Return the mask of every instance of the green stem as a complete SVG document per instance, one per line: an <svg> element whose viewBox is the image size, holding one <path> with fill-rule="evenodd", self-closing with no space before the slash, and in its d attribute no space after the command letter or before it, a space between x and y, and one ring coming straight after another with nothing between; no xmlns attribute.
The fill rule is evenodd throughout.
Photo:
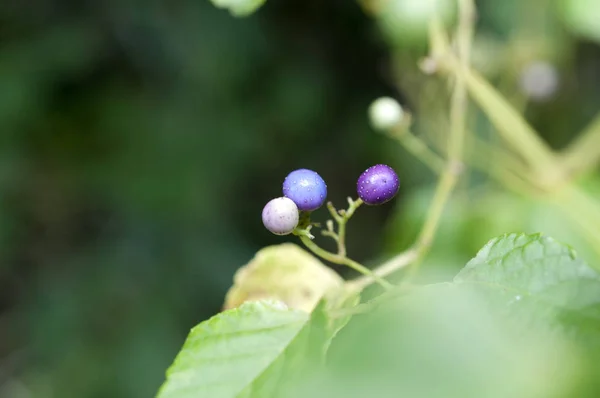
<svg viewBox="0 0 600 398"><path fill-rule="evenodd" d="M562 156L562 162L563 166L570 175L576 175L584 172L595 166L600 160L600 112L585 130L581 132L576 140L563 151Z"/></svg>
<svg viewBox="0 0 600 398"><path fill-rule="evenodd" d="M568 219L585 232L583 236L590 244L596 254L600 255L600 209L598 209L597 203L578 187L569 185L563 189L552 194L550 198L558 207L568 215ZM596 265L595 269L600 269Z"/></svg>
<svg viewBox="0 0 600 398"><path fill-rule="evenodd" d="M435 193L427 214L425 223L417 240L417 247L422 251L431 245L444 209L445 205L448 200L451 193L458 180L458 170L454 171L450 165L442 175L437 185Z"/></svg>
<svg viewBox="0 0 600 398"><path fill-rule="evenodd" d="M436 153L429 148L424 142L410 131L406 130L392 136L399 141L403 145L406 150L419 159L435 173L440 173L443 171L445 164L444 160Z"/></svg>
<svg viewBox="0 0 600 398"><path fill-rule="evenodd" d="M327 208L331 215L334 220L338 223L342 221L342 217L337 211L332 202L328 202L327 204Z"/></svg>
<svg viewBox="0 0 600 398"><path fill-rule="evenodd" d="M332 217L338 223L338 230L336 234L333 230L329 230L323 233L331 237L336 241L338 248L338 255L346 257L347 251L345 243L346 233L346 225L357 209L364 203L360 198L355 201L348 197L349 206L347 210L343 210L337 211L331 202L327 202L327 207Z"/></svg>
<svg viewBox="0 0 600 398"><path fill-rule="evenodd" d="M467 90L465 80L463 76L457 74L451 102L450 115L450 120L451 128L449 140L448 153L450 162L460 162L462 158L464 144L466 133L467 101ZM457 35L459 66L461 70L465 70L469 68L469 64L474 27L475 11L474 0L459 0L459 11L460 9L459 24L457 30Z"/></svg>
<svg viewBox="0 0 600 398"><path fill-rule="evenodd" d="M415 245L416 258L412 264L404 281L403 286L415 276L420 266L422 258L431 245L438 228L445 206L458 181L459 174L464 166L462 162L466 132L466 120L468 108L466 80L463 73L456 73L450 108L450 131L448 141L448 161L440 178L431 204L428 211L425 223ZM469 66L470 55L474 26L475 10L474 0L459 0L459 23L456 34L458 46L459 70L467 70Z"/></svg>
<svg viewBox="0 0 600 398"><path fill-rule="evenodd" d="M409 249L393 257L373 270L373 274L382 278L383 278L407 266L417 259L419 255L419 251L415 249ZM374 282L374 278L371 276L363 276L347 283L347 285L358 290L361 290Z"/></svg>
<svg viewBox="0 0 600 398"><path fill-rule="evenodd" d="M304 235L300 235L300 238L304 245L316 255L326 260L336 264L345 265L366 276L370 277L379 284L386 290L391 290L394 286L382 278L376 275L366 267L355 261L347 257L336 254L323 249L316 244L308 237Z"/></svg>
<svg viewBox="0 0 600 398"><path fill-rule="evenodd" d="M330 316L335 319L371 312L380 305L391 299L396 298L409 293L413 290L414 286L408 285L397 287L395 289L387 291L380 295L379 295L368 301L348 308L342 308L328 312Z"/></svg>
<svg viewBox="0 0 600 398"><path fill-rule="evenodd" d="M398 255L375 269L372 275L357 279L348 283L359 288L363 288L378 277L387 275L407 266L412 265L407 276L401 286L406 287L418 270L422 258L427 252L432 242L438 227L445 205L458 181L458 178L463 167L462 161L466 131L466 119L468 108L466 83L463 74L457 72L452 98L450 114L451 129L448 144L448 161L444 166L431 204L428 211L425 223L413 248ZM475 11L473 0L459 0L461 14L457 32L458 48L461 69L468 69L469 63ZM439 30L439 21L432 21L431 41L437 47L431 50L437 53L443 45L443 40L434 40L435 37L444 37Z"/></svg>
<svg viewBox="0 0 600 398"><path fill-rule="evenodd" d="M555 163L555 159L551 150L546 143L541 140L533 128L520 116L516 110L512 107L496 92L492 86L488 83L478 74L471 70L458 70L464 77L470 90L472 96L487 115L498 131L507 141L512 146L514 151L519 153L528 163L531 166L542 172L549 170Z"/></svg>
<svg viewBox="0 0 600 398"><path fill-rule="evenodd" d="M536 186L531 184L531 181L524 177L519 173L507 167L500 162L492 167L490 168L489 159L494 156L495 152L490 153L474 151L469 158L469 165L480 170L481 172L486 173L494 180L516 193L534 196L542 192L536 190Z"/></svg>
<svg viewBox="0 0 600 398"><path fill-rule="evenodd" d="M480 160L487 159L488 167L491 169L497 167L503 167L532 181L532 182L536 182L536 178L532 175L528 166L510 152L506 151L500 146L491 144L473 135L472 136L472 150L468 154L468 159L472 158L476 158Z"/></svg>
<svg viewBox="0 0 600 398"><path fill-rule="evenodd" d="M521 162L510 153L497 148L467 132L467 136L471 137L471 148L466 155L465 162L471 166L488 175L499 183L503 185L517 193L539 194L541 188L537 186L537 180L531 175L526 165ZM433 143L437 148L441 150L441 145L437 143ZM437 174L442 174L442 170Z"/></svg>
<svg viewBox="0 0 600 398"><path fill-rule="evenodd" d="M364 202L360 198L354 202L349 196L348 200L349 206L342 218L338 223L338 253L342 256L346 256L347 251L345 243L346 233L346 226L349 219L353 216L355 212Z"/></svg>
<svg viewBox="0 0 600 398"><path fill-rule="evenodd" d="M441 40L434 40L439 44L437 50L433 55L438 65L438 70L448 72L464 81L467 88L472 98L484 112L500 135L505 139L515 152L519 154L536 173L547 184L555 183L564 177L557 167L555 154L536 132L519 113L497 90L479 74L471 69L463 56L470 50L471 36L473 29L473 22L465 20L464 15L471 19L474 15L474 9L473 0L459 0L461 19L457 32L459 52L458 58L450 52L450 47ZM432 29L432 35L441 37L439 25L436 29Z"/></svg>

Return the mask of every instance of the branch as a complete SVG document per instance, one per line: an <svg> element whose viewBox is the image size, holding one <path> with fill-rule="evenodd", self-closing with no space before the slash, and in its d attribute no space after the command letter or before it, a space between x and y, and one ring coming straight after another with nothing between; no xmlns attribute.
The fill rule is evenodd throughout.
<svg viewBox="0 0 600 398"><path fill-rule="evenodd" d="M435 173L439 174L443 171L445 164L445 160L435 152L429 148L430 147L417 136L407 129L403 129L403 131L396 131L392 130L389 134L403 145L406 150L419 159Z"/></svg>
<svg viewBox="0 0 600 398"><path fill-rule="evenodd" d="M333 253L323 249L316 244L307 236L303 234L298 234L304 245L315 254L326 260L336 264L345 265L370 278L378 283L386 290L391 290L394 286L379 276L374 274L371 270L359 263L345 256Z"/></svg>
<svg viewBox="0 0 600 398"><path fill-rule="evenodd" d="M451 128L448 141L448 162L439 180L434 197L429 209L425 223L417 240L415 248L419 256L407 279L411 278L417 272L419 260L431 245L439 224L445 206L458 180L459 175L463 167L462 162L464 143L466 132L466 117L468 109L466 82L463 74L459 72L455 77L456 78L450 106L450 120ZM458 55L460 62L460 71L469 69L470 52L474 28L475 8L473 0L459 0L460 13L457 31Z"/></svg>
<svg viewBox="0 0 600 398"><path fill-rule="evenodd" d="M466 128L466 117L468 109L467 92L464 74L457 72L452 98L450 114L451 129L448 142L448 160L441 174L432 203L428 211L426 220L413 248L401 253L375 269L373 276L366 276L348 283L361 289L371 283L375 276L385 276L397 271L409 265L413 265L401 286L406 286L411 277L415 275L423 255L428 251L437 230L445 206L457 182L463 166L462 161ZM458 51L461 68L468 69L474 26L475 10L473 0L459 0L460 8L460 19L457 31ZM431 26L431 35L432 51L437 52L444 41L438 37L444 37L438 20L433 20Z"/></svg>

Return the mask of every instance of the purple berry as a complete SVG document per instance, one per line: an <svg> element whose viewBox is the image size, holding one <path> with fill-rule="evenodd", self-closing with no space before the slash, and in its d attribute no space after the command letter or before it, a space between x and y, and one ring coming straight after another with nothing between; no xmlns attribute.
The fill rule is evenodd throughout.
<svg viewBox="0 0 600 398"><path fill-rule="evenodd" d="M299 210L306 211L312 211L317 209L322 206L326 199L327 195L327 187L323 179L314 171L306 169L299 169L288 174L283 183L283 192L284 196L291 199L297 206Z"/></svg>
<svg viewBox="0 0 600 398"><path fill-rule="evenodd" d="M400 183L398 176L392 168L383 164L378 164L368 168L362 173L358 179L357 184L357 188L358 196L368 205L378 205L389 201L396 195L399 189Z"/></svg>
<svg viewBox="0 0 600 398"><path fill-rule="evenodd" d="M263 209L262 216L262 220L265 227L274 234L281 235L286 235L291 233L296 227L299 221L299 212L295 203L291 199L283 197L273 199L267 203Z"/></svg>

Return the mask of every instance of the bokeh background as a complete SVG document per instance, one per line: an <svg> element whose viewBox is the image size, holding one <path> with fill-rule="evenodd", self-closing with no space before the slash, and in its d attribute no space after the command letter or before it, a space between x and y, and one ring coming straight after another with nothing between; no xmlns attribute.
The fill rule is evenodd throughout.
<svg viewBox="0 0 600 398"><path fill-rule="evenodd" d="M417 132L434 129L443 140L445 111L439 98L445 84L419 73L417 62L426 53L421 11L402 11L377 20L355 1L273 0L250 18L236 19L204 0L112 0L100 1L32 0L0 2L0 398L137 398L153 396L190 328L219 311L235 270L247 262L260 247L289 240L266 233L259 219L263 204L279 194L284 176L300 166L316 170L327 180L331 200L340 204L355 191L355 178L371 164L382 162L396 167L403 183L399 197L392 205L361 210L351 222L349 240L352 256L369 264L408 245L422 221L435 176L397 144L374 132L368 124L367 107L373 99L384 94L396 97L414 114ZM567 144L600 107L599 3L593 0L481 0L474 64L517 105L555 148ZM483 173L473 173L450 204L430 261L460 267L493 235L514 230L557 232L577 249L580 239L542 207L511 195L489 182ZM482 132L490 127L479 121Z"/></svg>

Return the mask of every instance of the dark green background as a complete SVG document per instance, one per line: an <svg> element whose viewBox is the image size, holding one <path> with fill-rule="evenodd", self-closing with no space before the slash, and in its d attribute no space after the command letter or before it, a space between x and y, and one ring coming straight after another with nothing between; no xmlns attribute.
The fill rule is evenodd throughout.
<svg viewBox="0 0 600 398"><path fill-rule="evenodd" d="M388 48L374 22L353 1L274 0L249 19L236 19L204 0L148 1L121 0L105 1L33 0L1 2L0 18L0 397L131 398L152 396L190 328L218 311L236 268L246 263L260 247L289 240L271 235L261 227L260 213L265 202L281 193L281 183L288 172L300 166L317 170L328 183L331 200L340 204L355 191L355 178L371 164L382 162L395 166L403 182L398 200L392 205L359 211L350 228L349 244L353 257L367 263L382 252L389 211L415 212L403 207L410 192L433 182L433 176L399 146L370 130L365 109L376 96L393 95L408 103L418 119L420 110L407 90L397 89L391 78ZM528 107L528 116L555 147L566 143L599 107L600 51L596 44L564 34L570 39L556 51L564 83L554 100ZM480 30L502 41L514 36L515 28L527 24L524 8L539 1L481 1ZM488 237L474 234L471 244L458 248L460 260L469 258ZM398 48L410 70L422 54L420 48ZM553 49L555 44L539 30L532 34ZM502 69L512 63L506 59L493 59Z"/></svg>

